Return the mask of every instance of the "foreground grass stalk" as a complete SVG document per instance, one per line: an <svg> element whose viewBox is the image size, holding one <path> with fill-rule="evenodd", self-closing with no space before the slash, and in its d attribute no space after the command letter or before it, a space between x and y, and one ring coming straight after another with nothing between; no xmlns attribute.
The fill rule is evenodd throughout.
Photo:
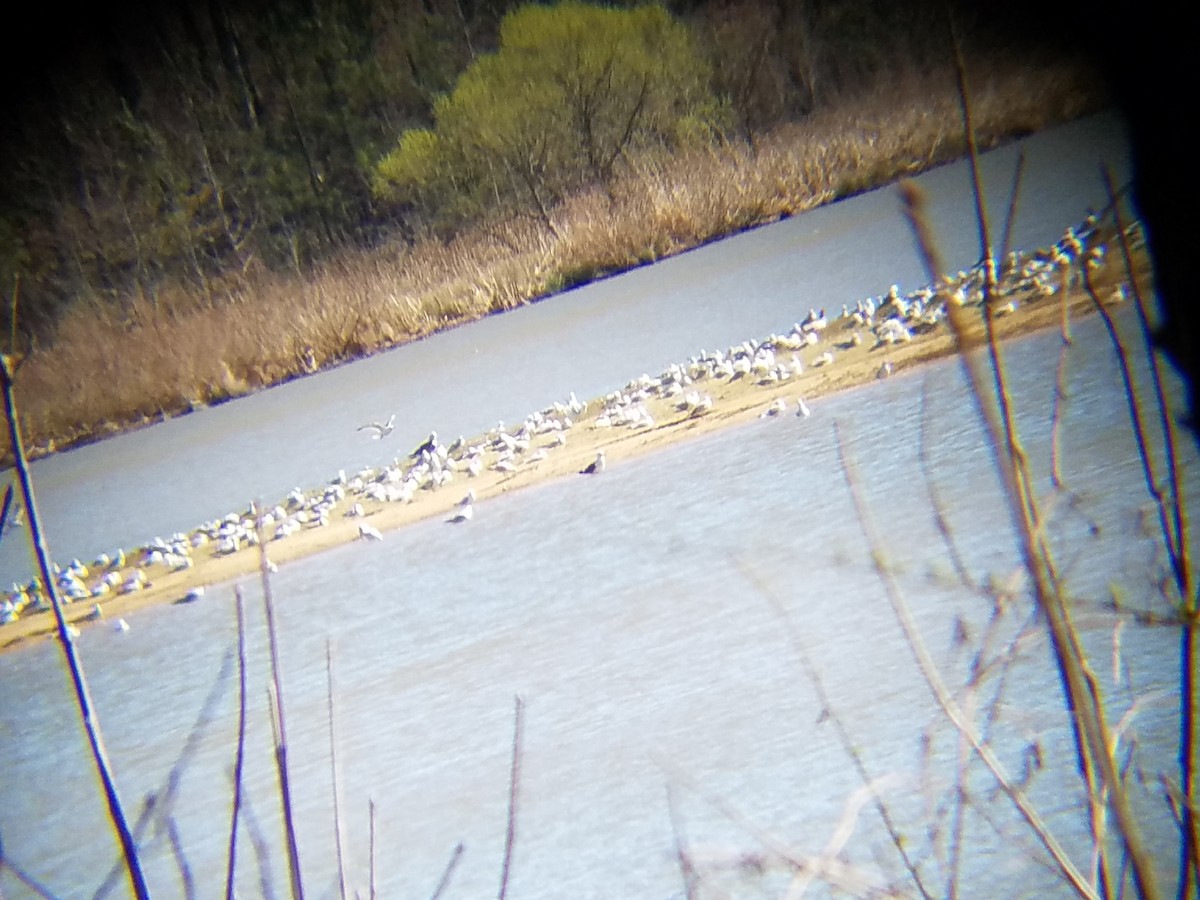
<svg viewBox="0 0 1200 900"><path fill-rule="evenodd" d="M498 899L503 900L506 896L510 878L513 851L515 845L520 776L520 768L523 727L523 702L519 694L514 700L514 730L512 742L512 758L511 762L509 800L504 853Z"/></svg>
<svg viewBox="0 0 1200 900"><path fill-rule="evenodd" d="M233 779L233 791L225 894L226 900L233 900L239 815L242 805L244 782L245 742L247 719L246 630L244 597L239 584L235 588L238 634L237 652L238 664L238 722Z"/></svg>
<svg viewBox="0 0 1200 900"><path fill-rule="evenodd" d="M1061 490L1065 488L1061 467L1061 427L1063 419L1062 408L1067 399L1066 372L1068 352L1072 345L1067 297L1067 276L1064 272L1060 303L1061 307L1060 334L1061 343L1055 380L1051 438L1051 482L1055 489Z"/></svg>
<svg viewBox="0 0 1200 900"><path fill-rule="evenodd" d="M674 792L669 782L666 787L666 799L668 815L672 830L676 860L679 866L684 885L684 900L695 900L699 883L698 874L685 845L680 822L674 798Z"/></svg>
<svg viewBox="0 0 1200 900"><path fill-rule="evenodd" d="M1200 879L1199 839L1197 833L1195 773L1197 734L1195 661L1196 657L1196 599L1191 593L1191 569L1185 546L1178 543L1186 519L1180 513L1177 519L1170 510L1155 474L1140 404L1136 394L1127 350L1111 315L1101 301L1085 268L1084 286L1108 333L1120 370L1133 433L1141 461L1147 490L1157 506L1164 544L1180 596L1181 643L1180 650L1180 749L1179 760L1182 796L1178 804L1181 834L1178 897L1193 896ZM1177 494L1171 502L1178 508L1182 503Z"/></svg>
<svg viewBox="0 0 1200 900"><path fill-rule="evenodd" d="M835 421L834 432L839 458L860 525L871 551L874 567L917 663L918 669L942 711L982 761L1051 857L1059 871L1080 896L1094 898L1099 896L1093 887L1074 864L1022 792L1016 787L1000 761L982 739L975 726L955 701L922 639L919 630L892 574L884 562L883 545L863 496L856 468L846 453L839 429Z"/></svg>
<svg viewBox="0 0 1200 900"><path fill-rule="evenodd" d="M1179 871L1179 897L1193 896L1200 887L1200 822L1198 818L1195 779L1197 745L1200 737L1197 732L1197 686L1195 672L1197 649L1197 620L1200 608L1190 555L1179 467L1176 453L1177 430L1166 401L1160 359L1154 348L1146 300L1133 272L1132 255L1125 224L1116 201L1112 173L1104 166L1102 174L1113 207L1123 261L1130 278L1152 377L1163 440L1171 492L1171 510L1176 552L1172 560L1182 604L1183 626L1181 637L1181 686L1180 697L1181 731L1180 769L1183 789L1182 822L1183 838ZM1171 534L1163 523L1169 549Z"/></svg>
<svg viewBox="0 0 1200 900"><path fill-rule="evenodd" d="M449 885L454 872L465 850L464 844L460 842L455 847L444 869L441 877L430 899L431 900L438 900L442 897Z"/></svg>
<svg viewBox="0 0 1200 900"><path fill-rule="evenodd" d="M1111 172L1104 166L1102 173L1117 228L1118 241L1134 297L1146 354L1150 369L1161 431L1171 494L1171 514L1176 552L1173 561L1182 599L1194 612L1196 603L1195 588L1188 550L1187 519L1183 511L1183 497L1177 453L1177 429L1166 400L1160 359L1154 348L1146 298L1135 276L1131 250L1124 220L1117 199ZM1172 536L1169 530L1166 535L1168 539Z"/></svg>
<svg viewBox="0 0 1200 900"><path fill-rule="evenodd" d="M1088 667L1045 533L1045 523L1036 496L1026 454L1018 438L1005 371L994 327L992 300L997 280L971 118L971 105L960 42L954 39L957 77L973 185L981 255L984 261L983 318L994 387L992 398L999 410L1000 433L992 432L993 451L1006 478L1011 513L1020 543L1024 565L1034 584L1038 605L1046 614L1051 642L1071 718L1080 768L1088 787L1093 828L1103 832L1097 815L1105 801L1113 813L1138 892L1141 897L1158 897L1158 893L1151 858L1131 808L1123 779L1118 771L1096 679ZM1100 862L1098 872L1106 892L1114 890L1108 870L1106 842L1098 848ZM978 406L983 407L985 395L979 391L980 378L972 381ZM951 316L951 325L960 344L962 318ZM974 362L963 355L964 366L974 367Z"/></svg>
<svg viewBox="0 0 1200 900"><path fill-rule="evenodd" d="M377 896L376 867L376 806L373 799L368 799L369 825L368 853L369 865L369 900L376 900Z"/></svg>
<svg viewBox="0 0 1200 900"><path fill-rule="evenodd" d="M335 724L334 697L333 658L331 640L327 636L326 647L329 733L330 745L330 762L333 798L334 827L340 898L344 900L349 896L346 875L344 847L344 825L341 810L341 791Z"/></svg>
<svg viewBox="0 0 1200 900"><path fill-rule="evenodd" d="M268 640L271 664L270 704L273 714L276 768L279 782L288 856L290 883L294 900L303 900L304 896L288 766L287 761L288 747L282 690L282 679L279 655L279 645L270 580L269 564L261 528L259 532L259 545L264 607L268 629Z"/></svg>
<svg viewBox="0 0 1200 900"><path fill-rule="evenodd" d="M829 721L845 754L850 761L863 786L868 787L873 783L861 753L842 719L834 708L823 681L785 607L769 586L746 565L738 565L744 576L751 581L760 595L766 598L786 628L789 640L820 704L820 719ZM932 900L933 896L924 884L917 862L907 848L907 842L879 794L872 792L872 803L904 868L920 896L926 900Z"/></svg>
<svg viewBox="0 0 1200 900"><path fill-rule="evenodd" d="M60 641L71 677L82 721L106 798L110 819L118 835L134 895L140 900L150 897L136 845L121 804L104 745L99 723L94 713L85 675L64 615L36 505L32 481L19 428L14 382L15 368L11 357L4 353L0 358L0 372L9 437L31 539L43 585L50 598Z"/></svg>

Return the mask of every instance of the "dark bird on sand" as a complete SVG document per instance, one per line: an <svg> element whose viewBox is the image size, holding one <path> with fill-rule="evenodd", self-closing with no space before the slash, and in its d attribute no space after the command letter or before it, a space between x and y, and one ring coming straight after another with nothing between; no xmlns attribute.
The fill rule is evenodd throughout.
<svg viewBox="0 0 1200 900"><path fill-rule="evenodd" d="M605 467L605 450L598 451L596 459L586 467L580 471L580 474L590 475L601 473Z"/></svg>

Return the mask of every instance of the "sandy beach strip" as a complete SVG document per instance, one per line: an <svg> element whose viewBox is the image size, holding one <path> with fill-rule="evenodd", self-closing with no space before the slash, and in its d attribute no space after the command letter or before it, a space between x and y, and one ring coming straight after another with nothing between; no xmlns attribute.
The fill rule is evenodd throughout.
<svg viewBox="0 0 1200 900"><path fill-rule="evenodd" d="M378 501L349 492L332 506L326 525L301 527L285 539L273 540L274 525L261 533L270 563L279 566L358 539L364 521L383 535L414 522L435 517L448 518L470 488L478 506L499 495L553 479L574 478L603 450L609 467L674 444L754 421L782 403L781 416L796 416L800 397L815 408L820 397L875 381L886 360L894 376L956 352L956 340L945 323L908 341L878 345L873 335L846 319L831 321L816 345L776 352L781 362L796 357L804 364L800 374L773 381L750 375L735 379L705 377L687 389L711 398L710 410L681 409L683 396L650 396L641 403L650 418L639 425L600 424L606 398L593 398L565 432L565 444L557 445L554 431L531 437L528 448L513 457L513 471L496 471L496 450L482 453L483 468L475 478L460 470L442 488L415 490L410 502ZM179 602L194 588L207 588L207 595L196 602L213 602L232 595L231 582L257 577L262 565L259 546L244 546L231 553L217 553L217 542L211 541L191 551L191 567L172 572L163 562L140 566L147 583L139 590L72 602L63 606L67 620L79 627L106 627L149 606ZM1059 326L1065 313L1073 319L1096 313L1090 297L1077 284L1067 295L1024 296L1017 309L994 320L998 336L1004 340ZM0 651L56 636L53 612L30 609L0 628ZM1107 302L1118 303L1119 286L1128 280L1123 266L1114 258L1092 276L1098 296ZM1134 259L1138 282L1144 293L1150 290L1150 264L1143 250ZM967 307L975 340L983 335L982 312ZM135 572L132 562L116 574L124 582ZM362 505L363 517L346 515L355 503ZM482 434L465 444L479 446L490 439ZM144 552L129 551L129 559L143 562ZM27 534L13 532L8 540L27 540ZM863 339L857 346L851 340L856 329ZM833 361L819 364L824 353L832 353Z"/></svg>

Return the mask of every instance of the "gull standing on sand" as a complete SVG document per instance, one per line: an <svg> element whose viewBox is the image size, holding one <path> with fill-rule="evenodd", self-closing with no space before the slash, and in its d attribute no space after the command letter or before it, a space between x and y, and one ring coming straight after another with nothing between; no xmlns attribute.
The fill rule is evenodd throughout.
<svg viewBox="0 0 1200 900"><path fill-rule="evenodd" d="M473 516L473 506L468 503L459 507L457 512L446 520L448 523L458 524L472 520Z"/></svg>
<svg viewBox="0 0 1200 900"><path fill-rule="evenodd" d="M806 418L811 415L811 410L805 402L803 398L798 398L797 402L798 406L797 413L797 417Z"/></svg>
<svg viewBox="0 0 1200 900"><path fill-rule="evenodd" d="M776 398L760 416L760 418L775 417L786 411L787 406L786 401L782 398Z"/></svg>
<svg viewBox="0 0 1200 900"><path fill-rule="evenodd" d="M436 431L431 431L428 439L414 450L410 455L411 458L419 458L423 453L431 455L436 453L438 444Z"/></svg>
<svg viewBox="0 0 1200 900"><path fill-rule="evenodd" d="M580 474L590 475L594 474L598 474L604 471L606 463L605 454L605 450L599 450L594 461L580 471Z"/></svg>
<svg viewBox="0 0 1200 900"><path fill-rule="evenodd" d="M365 522L359 524L358 529L360 538L370 541L381 541L383 537L382 533L374 526Z"/></svg>
<svg viewBox="0 0 1200 900"><path fill-rule="evenodd" d="M371 422L360 426L357 431L365 431L372 430L376 432L371 438L378 440L391 434L395 427L395 413L384 423Z"/></svg>

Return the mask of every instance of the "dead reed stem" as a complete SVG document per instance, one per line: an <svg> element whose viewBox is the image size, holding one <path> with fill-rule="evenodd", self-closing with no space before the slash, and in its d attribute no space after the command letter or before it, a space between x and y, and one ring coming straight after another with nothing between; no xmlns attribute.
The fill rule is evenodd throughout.
<svg viewBox="0 0 1200 900"><path fill-rule="evenodd" d="M108 807L109 816L118 836L133 891L138 900L147 900L149 893L134 839L121 804L103 741L99 722L94 713L82 663L77 654L63 611L36 505L34 490L20 431L15 393L15 367L11 356L4 354L0 356L0 373L9 437L31 539L44 589L50 598L61 644L72 681L75 696L96 768L101 780Z"/></svg>
<svg viewBox="0 0 1200 900"><path fill-rule="evenodd" d="M1060 293L1060 333L1061 343L1056 372L1052 418L1051 443L1051 480L1054 487L1060 490L1065 487L1061 469L1061 443L1062 405L1067 400L1066 379L1066 367L1068 351L1072 344L1067 296L1069 277L1065 268Z"/></svg>
<svg viewBox="0 0 1200 900"><path fill-rule="evenodd" d="M334 697L333 657L331 640L327 636L326 645L327 679L327 700L330 748L330 763L333 798L334 825L340 897L344 900L348 897L344 849L344 824L341 812L341 794L340 775L337 756L337 745L335 721Z"/></svg>
<svg viewBox="0 0 1200 900"><path fill-rule="evenodd" d="M288 750L278 638L271 587L269 563L260 526L259 537L260 567L271 664L270 707L274 713L272 720L274 728L276 771L278 775L288 855L290 883L294 900L303 900L303 889L289 772L287 761Z"/></svg>
<svg viewBox="0 0 1200 900"><path fill-rule="evenodd" d="M958 705L945 685L893 576L884 561L883 545L862 493L856 467L846 452L836 421L834 431L839 458L858 519L874 561L874 567L913 654L919 670L940 708L954 726L966 739L1029 826L1043 847L1050 855L1059 871L1076 892L1085 897L1097 898L1097 893L1070 859L1032 806L1012 780L997 757L980 737L975 726Z"/></svg>
<svg viewBox="0 0 1200 900"><path fill-rule="evenodd" d="M254 851L259 873L259 885L260 895L266 900L274 900L274 882L271 867L271 856L269 846L256 816L250 794L246 793L243 799L242 809L246 822L246 831Z"/></svg>
<svg viewBox="0 0 1200 900"><path fill-rule="evenodd" d="M1170 506L1173 529L1165 529L1169 550L1174 537L1174 551L1172 562L1183 602L1194 612L1196 603L1195 586L1188 553L1187 520L1183 510L1183 496L1177 452L1177 430L1166 399L1160 360L1154 348L1146 298L1134 275L1133 262L1126 227L1117 199L1112 175L1107 167L1102 167L1102 174L1117 228L1118 241L1133 293L1151 376L1159 422L1162 433L1171 498ZM1140 453L1145 446L1144 441L1139 447Z"/></svg>
<svg viewBox="0 0 1200 900"><path fill-rule="evenodd" d="M1018 155L1017 163L1014 169L1013 180L1009 195L1009 201L1004 222L1005 223L999 256L1000 260L1007 260L1011 244L1012 229L1014 224L1019 203L1020 189L1025 163L1025 155L1022 149Z"/></svg>
<svg viewBox="0 0 1200 900"><path fill-rule="evenodd" d="M464 844L460 842L455 847L444 869L441 877L431 897L431 900L438 900L443 895L449 884L453 874L464 852L465 848Z"/></svg>
<svg viewBox="0 0 1200 900"><path fill-rule="evenodd" d="M369 900L376 900L377 896L376 875L376 806L372 798L368 800L369 823L368 854L369 864Z"/></svg>
<svg viewBox="0 0 1200 900"><path fill-rule="evenodd" d="M863 785L870 785L872 780L858 747L832 703L825 689L824 683L786 609L775 593L747 566L739 564L742 574L752 582L760 595L766 598L786 628L789 640L821 706L820 721L830 721L843 750ZM904 868L920 895L928 900L933 896L926 887L917 864L907 849L907 841L893 819L881 797L876 793L872 793L873 805Z"/></svg>
<svg viewBox="0 0 1200 900"><path fill-rule="evenodd" d="M928 383L923 380L920 398L920 427L918 431L918 460L931 510L935 527L944 545L959 582L970 591L978 591L979 587L975 579L970 575L953 534L943 502L931 477L926 436L928 425Z"/></svg>
<svg viewBox="0 0 1200 900"><path fill-rule="evenodd" d="M504 900L509 884L513 852L515 846L520 778L521 744L523 729L524 708L522 699L519 695L514 698L514 729L512 743L512 755L510 773L509 798L504 852L498 896L498 900Z"/></svg>
<svg viewBox="0 0 1200 900"><path fill-rule="evenodd" d="M44 885L20 867L8 860L3 854L2 848L0 848L0 872L8 871L27 889L44 900L57 900L56 896Z"/></svg>
<svg viewBox="0 0 1200 900"><path fill-rule="evenodd" d="M698 874L685 845L685 841L675 802L672 786L668 783L666 787L666 798L668 815L672 831L676 858L684 884L684 892L685 900L695 900L699 883Z"/></svg>
<svg viewBox="0 0 1200 900"><path fill-rule="evenodd" d="M1 544L7 531L9 519L9 515L12 508L12 503L15 495L13 483L9 483L6 487L4 493L3 500L0 504L0 542Z"/></svg>
<svg viewBox="0 0 1200 900"><path fill-rule="evenodd" d="M194 877L186 857L177 824L173 816L166 817L165 829L172 851L172 855L179 869L183 896L188 900L193 900L196 896L196 887Z"/></svg>
<svg viewBox="0 0 1200 900"><path fill-rule="evenodd" d="M821 877L832 889L856 896L884 896L890 893L886 887L878 884L867 875L838 858L837 853L844 845L844 839L865 802L866 794L874 792L889 778L874 779L856 790L844 803L842 817L835 826L827 843L827 848L836 848L832 856L828 851L804 856L752 821L724 798L705 792L694 779L678 767L660 757L658 764L675 779L683 783L715 809L755 838L775 857L795 873L787 897L800 896L808 883L800 879Z"/></svg>
<svg viewBox="0 0 1200 900"><path fill-rule="evenodd" d="M993 391L990 395L982 390L983 374L975 372L979 363L964 353L962 314L949 316L978 409L983 411L998 469L1003 474L1010 513L1020 544L1024 566L1033 581L1038 605L1046 614L1050 638L1074 734L1078 762L1088 788L1093 825L1105 802L1114 814L1120 839L1128 856L1138 893L1144 897L1158 897L1152 864L1110 749L1109 735L1098 687L1079 642L1045 532L1046 523L1034 492L1027 456L1018 438L1004 366L994 328L992 302L996 278L971 117L971 106L960 41L954 36L956 71L972 178L981 255L984 264L983 315ZM1100 874L1105 894L1113 888L1106 863L1107 847L1102 844Z"/></svg>
<svg viewBox="0 0 1200 900"><path fill-rule="evenodd" d="M1127 350L1111 315L1099 299L1086 266L1083 271L1084 287L1099 313L1107 331L1120 369L1127 407L1148 493L1155 501L1164 543L1180 595L1181 630L1180 715L1180 771L1183 799L1179 806L1181 837L1179 872L1179 897L1190 896L1200 881L1200 862L1197 858L1198 839L1195 803L1196 703L1196 685L1193 663L1196 657L1196 604L1189 591L1191 574L1185 547L1178 543L1184 519L1180 512L1178 519L1170 508L1182 506L1182 497L1174 495L1169 505L1155 473L1140 403L1137 396Z"/></svg>
<svg viewBox="0 0 1200 900"><path fill-rule="evenodd" d="M1200 737L1197 732L1197 691L1196 674L1198 597L1190 559L1186 517L1183 510L1183 498L1177 454L1177 431L1166 401L1160 361L1153 344L1146 299L1133 274L1132 255L1126 228L1116 197L1111 171L1105 165L1102 174L1112 207L1124 264L1129 274L1151 373L1166 456L1167 473L1170 481L1172 529L1167 528L1163 512L1163 529L1179 591L1183 615L1180 652L1181 660L1180 698L1181 732L1180 762L1184 799L1181 809L1183 837L1179 870L1179 896L1192 896L1200 886L1200 820L1198 816L1195 777L1197 747ZM1139 437L1139 452L1145 452L1145 442ZM1170 550L1172 533L1174 537L1174 551ZM1162 498L1155 497L1162 510Z"/></svg>
<svg viewBox="0 0 1200 900"><path fill-rule="evenodd" d="M247 672L245 603L240 584L233 589L236 597L238 681L238 717L233 779L233 790L225 894L226 900L233 900L236 865L238 822L242 805L244 784L245 743L247 720Z"/></svg>

